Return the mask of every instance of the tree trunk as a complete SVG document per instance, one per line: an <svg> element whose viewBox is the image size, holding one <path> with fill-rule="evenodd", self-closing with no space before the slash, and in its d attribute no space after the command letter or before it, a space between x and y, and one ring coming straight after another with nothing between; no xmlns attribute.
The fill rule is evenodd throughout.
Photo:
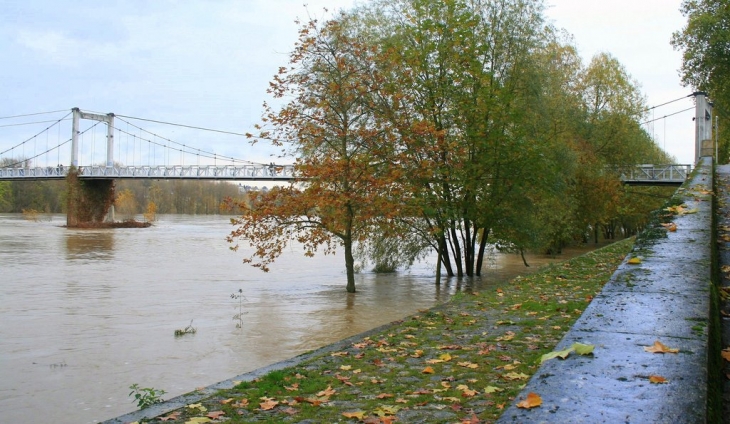
<svg viewBox="0 0 730 424"><path fill-rule="evenodd" d="M466 272L467 276L472 277L474 274L475 253L474 244L471 233L471 225L470 221L465 219L464 221L465 243L465 262ZM476 238L476 232L474 236Z"/></svg>
<svg viewBox="0 0 730 424"><path fill-rule="evenodd" d="M476 275L479 276L481 275L481 270L483 266L484 255L489 233L489 230L485 228L482 232L482 237L480 242L478 255L476 267Z"/></svg>
<svg viewBox="0 0 730 424"><path fill-rule="evenodd" d="M354 266L354 260L352 246L352 242L351 238L349 238L344 240L345 254L346 269L347 279L347 284L346 289L348 293L355 293L356 291L355 287Z"/></svg>
<svg viewBox="0 0 730 424"><path fill-rule="evenodd" d="M451 265L450 259L445 236L442 232L439 237L439 249L440 251L439 256L445 268L448 277L453 277L454 275L453 269Z"/></svg>
<svg viewBox="0 0 730 424"><path fill-rule="evenodd" d="M457 268L457 276L460 278L464 276L461 254L461 250L459 242L457 235L455 224L453 220L451 220L450 230L451 232L451 240L453 252L454 260L456 264Z"/></svg>

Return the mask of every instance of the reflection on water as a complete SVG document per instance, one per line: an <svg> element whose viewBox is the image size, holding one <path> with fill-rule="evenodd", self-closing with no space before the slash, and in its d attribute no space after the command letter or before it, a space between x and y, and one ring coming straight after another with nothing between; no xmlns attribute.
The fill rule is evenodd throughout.
<svg viewBox="0 0 730 424"><path fill-rule="evenodd" d="M114 252L114 229L94 230L90 230L84 229L80 230L74 229L67 229L64 235L65 240L66 256L68 260L109 260L113 258Z"/></svg>
<svg viewBox="0 0 730 424"><path fill-rule="evenodd" d="M407 272L379 275L367 272L356 275L358 294L346 294L342 258L335 255L307 258L293 247L266 273L240 263L244 253L231 252L224 240L231 228L225 217L164 216L149 229L73 230L63 228L65 217L55 216L53 221L27 222L18 215L0 215L0 409L3 422L29 422L88 423L106 419L134 410L134 404L127 395L132 384L166 390L168 398L282 360L432 307L461 289L478 289L526 271L518 255L492 255L482 278L468 280L444 279L440 285L434 284L434 261L418 264ZM245 297L242 329L232 317L238 313L238 302L229 296L241 290ZM196 334L174 338L174 331L188 325L192 319ZM528 257L532 270L552 260L547 257Z"/></svg>

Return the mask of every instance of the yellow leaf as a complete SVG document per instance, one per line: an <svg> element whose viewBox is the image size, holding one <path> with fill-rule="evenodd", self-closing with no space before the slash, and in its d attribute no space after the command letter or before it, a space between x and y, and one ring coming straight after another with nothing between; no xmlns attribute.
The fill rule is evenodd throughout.
<svg viewBox="0 0 730 424"><path fill-rule="evenodd" d="M588 344L584 344L576 342L571 346L572 350L573 348L577 354L582 355L589 355L593 353L595 346L595 345Z"/></svg>
<svg viewBox="0 0 730 424"><path fill-rule="evenodd" d="M340 370L346 371L351 370L352 366L350 365L342 365L341 367L340 365Z"/></svg>
<svg viewBox="0 0 730 424"><path fill-rule="evenodd" d="M373 411L374 414L380 417L383 417L389 415L395 415L398 411L401 408L397 406L380 406Z"/></svg>
<svg viewBox="0 0 730 424"><path fill-rule="evenodd" d="M648 347L644 347L645 352L656 353L678 353L679 349L677 348L670 348L659 341L655 341L653 345Z"/></svg>
<svg viewBox="0 0 730 424"><path fill-rule="evenodd" d="M446 353L439 355L439 359L443 361L449 361L453 358L452 357L450 354Z"/></svg>
<svg viewBox="0 0 730 424"><path fill-rule="evenodd" d="M651 375L648 380L652 383L657 384L661 384L668 383L668 380L667 380L663 377L655 375Z"/></svg>
<svg viewBox="0 0 730 424"><path fill-rule="evenodd" d="M212 422L213 421L209 418L205 417L194 417L187 421L185 421L185 424L199 424Z"/></svg>
<svg viewBox="0 0 730 424"><path fill-rule="evenodd" d="M642 261L641 260L639 257L633 257L628 260L629 265L630 264L641 264Z"/></svg>
<svg viewBox="0 0 730 424"><path fill-rule="evenodd" d="M367 414L363 411L356 411L354 412L346 412L342 413L343 416L347 418L354 418L359 420L363 420Z"/></svg>
<svg viewBox="0 0 730 424"><path fill-rule="evenodd" d="M510 380L525 380L529 378L529 376L523 373L518 373L513 372L502 375L504 378Z"/></svg>
<svg viewBox="0 0 730 424"><path fill-rule="evenodd" d="M542 355L540 362L541 363L551 359L557 358L566 359L573 350L573 348L569 348L561 351L555 351Z"/></svg>
<svg viewBox="0 0 730 424"><path fill-rule="evenodd" d="M435 372L433 368L429 366L428 366L422 370L422 373L427 374L434 374Z"/></svg>
<svg viewBox="0 0 730 424"><path fill-rule="evenodd" d="M485 389L485 393L488 394L499 392L505 390L494 386L487 386Z"/></svg>
<svg viewBox="0 0 730 424"><path fill-rule="evenodd" d="M540 396L535 393L529 392L526 399L520 402L515 405L519 408L529 409L540 406L542 404L542 400Z"/></svg>
<svg viewBox="0 0 730 424"><path fill-rule="evenodd" d="M187 405L187 408L192 409L197 409L201 412L207 412L207 408L202 405L202 403L197 403L195 404L191 404Z"/></svg>

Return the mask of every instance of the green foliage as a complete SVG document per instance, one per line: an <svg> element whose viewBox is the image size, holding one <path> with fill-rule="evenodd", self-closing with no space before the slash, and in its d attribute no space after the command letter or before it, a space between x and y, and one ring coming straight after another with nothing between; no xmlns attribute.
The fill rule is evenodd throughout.
<svg viewBox="0 0 730 424"><path fill-rule="evenodd" d="M680 70L683 84L708 93L715 106L715 114L720 117L720 147L722 164L727 161L730 147L730 131L726 130L730 109L730 63L727 59L728 53L728 39L730 39L730 6L726 0L683 0L680 10L687 19L687 23L683 29L674 33L671 42L675 49L682 51L682 66Z"/></svg>
<svg viewBox="0 0 730 424"><path fill-rule="evenodd" d="M160 397L166 393L164 390L151 388L140 388L138 384L136 383L129 387L131 391L128 396L133 396L138 408L145 409L155 404L164 402L164 400Z"/></svg>

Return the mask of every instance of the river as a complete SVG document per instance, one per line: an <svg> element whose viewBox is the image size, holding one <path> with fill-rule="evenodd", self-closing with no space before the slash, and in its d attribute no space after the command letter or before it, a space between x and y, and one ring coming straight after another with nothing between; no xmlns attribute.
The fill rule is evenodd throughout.
<svg viewBox="0 0 730 424"><path fill-rule="evenodd" d="M64 229L65 215L42 216L40 221L28 221L18 214L0 214L0 423L94 423L137 409L128 394L130 384L165 390L169 398L296 355L444 302L457 288L455 282L434 285L434 261L419 263L408 271L381 276L366 271L356 276L358 294L345 293L344 261L338 255L306 257L292 247L266 273L241 263L243 253L230 251L224 237L232 230L227 217L163 215L148 229L82 230ZM518 255L491 255L483 281L488 284L530 271L552 259L542 256L527 257L533 267L525 269ZM191 322L197 333L175 338L175 330L184 328ZM243 313L240 329L234 317L241 306ZM586 249L572 249L560 259L580 253ZM240 291L244 298L241 304L230 296Z"/></svg>

